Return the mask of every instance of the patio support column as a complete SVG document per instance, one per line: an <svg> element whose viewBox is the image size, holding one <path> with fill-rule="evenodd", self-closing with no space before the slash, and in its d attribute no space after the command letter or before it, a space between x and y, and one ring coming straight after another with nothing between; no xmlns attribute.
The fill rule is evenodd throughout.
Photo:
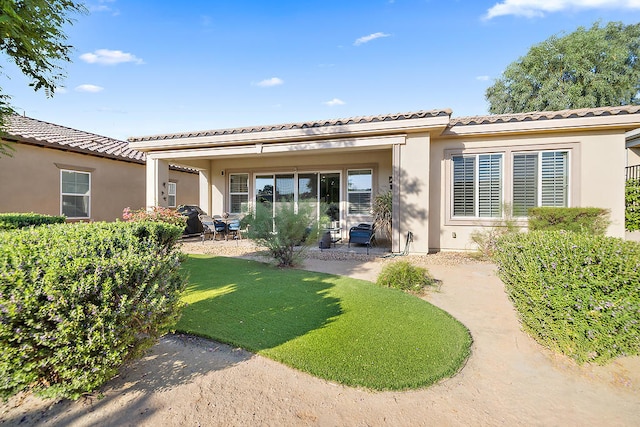
<svg viewBox="0 0 640 427"><path fill-rule="evenodd" d="M408 232L413 233L413 240L410 245L410 252L415 253L429 253L429 214L430 158L430 133L425 133L408 135L405 144L400 147L400 209L402 217L400 219L400 233L402 249L404 250L405 240Z"/></svg>
<svg viewBox="0 0 640 427"><path fill-rule="evenodd" d="M147 154L146 159L146 206L148 209L155 206L168 207L168 191L169 165L168 161L155 158L151 154Z"/></svg>
<svg viewBox="0 0 640 427"><path fill-rule="evenodd" d="M206 212L211 215L213 215L212 209L211 198L211 186L210 179L211 169L205 170L199 170L199 206Z"/></svg>
<svg viewBox="0 0 640 427"><path fill-rule="evenodd" d="M392 227L391 238L392 242L392 253L400 253L404 248L401 249L401 235L400 231L401 219L401 203L400 205L401 177L400 173L401 167L401 144L394 144L392 148Z"/></svg>

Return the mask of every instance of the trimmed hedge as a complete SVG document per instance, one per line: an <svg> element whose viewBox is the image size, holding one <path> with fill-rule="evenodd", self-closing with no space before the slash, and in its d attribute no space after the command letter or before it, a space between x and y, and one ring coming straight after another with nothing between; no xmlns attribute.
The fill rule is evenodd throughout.
<svg viewBox="0 0 640 427"><path fill-rule="evenodd" d="M563 230L575 232L581 232L598 235L604 235L609 225L609 211L606 209L591 207L572 207L568 208L560 207L537 207L528 209L528 214L529 218L528 223L530 230Z"/></svg>
<svg viewBox="0 0 640 427"><path fill-rule="evenodd" d="M52 216L34 213L0 213L0 230L9 230L41 225L50 224L64 223L66 219L64 216Z"/></svg>
<svg viewBox="0 0 640 427"><path fill-rule="evenodd" d="M625 228L629 231L635 231L640 230L640 178L635 180L627 180L625 188L625 200L626 204L625 217Z"/></svg>
<svg viewBox="0 0 640 427"><path fill-rule="evenodd" d="M593 361L601 364L618 356L640 354L640 244L615 238L559 231L532 231L528 233L511 234L501 238L494 258L498 265L498 272L526 330L541 344L571 357L580 363Z"/></svg>
<svg viewBox="0 0 640 427"><path fill-rule="evenodd" d="M0 374L0 396L6 397L21 390L30 389L44 396L64 396L74 398L93 390L111 378L125 361L138 356L176 322L181 304L179 295L186 285L178 270L182 257L175 244L182 232L181 227L153 222L131 223L110 223L65 224L0 232Z"/></svg>

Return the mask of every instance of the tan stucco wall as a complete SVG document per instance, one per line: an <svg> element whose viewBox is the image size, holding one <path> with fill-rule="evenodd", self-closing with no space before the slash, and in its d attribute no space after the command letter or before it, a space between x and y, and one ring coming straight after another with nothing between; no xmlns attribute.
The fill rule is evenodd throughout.
<svg viewBox="0 0 640 427"><path fill-rule="evenodd" d="M233 173L248 173L252 174L269 173L304 172L341 172L343 185L341 189L343 233L351 226L361 222L371 222L373 218L369 215L346 215L346 174L348 169L372 168L374 181L373 195L389 189L389 178L392 174L390 149L380 149L372 151L364 151L345 153L334 153L275 156L265 156L250 158L223 158L210 161L210 169L204 173L209 175L210 187L203 192L211 191L211 205L202 206L203 209L212 214L221 214L228 210L228 176ZM253 178L249 178L249 187L250 200L254 193Z"/></svg>
<svg viewBox="0 0 640 427"><path fill-rule="evenodd" d="M471 250L476 248L470 238L474 230L480 230L484 227L495 225L495 222L484 220L455 220L450 218L449 205L451 199L450 192L450 171L446 154L456 150L481 153L500 152L504 149L516 151L533 148L543 150L570 149L569 170L569 202L570 206L599 207L611 209L611 225L608 231L609 236L624 237L624 176L623 172L625 163L624 148L625 140L623 131L615 134L596 133L590 135L585 133L541 134L534 136L490 137L474 138L470 137L433 139L431 146L431 170L430 177L431 187L430 206L432 214L430 218L430 241L429 245L431 250ZM505 183L503 200L507 202L511 199L511 181ZM510 156L506 154L504 162L505 171L511 167Z"/></svg>
<svg viewBox="0 0 640 427"><path fill-rule="evenodd" d="M0 212L34 212L52 215L60 215L60 169L80 170L91 172L91 198L90 221L111 221L121 217L123 208L139 209L145 205L145 165L113 160L82 154L15 143L16 150L11 157L0 157ZM186 203L198 200L198 175L171 171L169 179L177 182L177 195L178 203Z"/></svg>

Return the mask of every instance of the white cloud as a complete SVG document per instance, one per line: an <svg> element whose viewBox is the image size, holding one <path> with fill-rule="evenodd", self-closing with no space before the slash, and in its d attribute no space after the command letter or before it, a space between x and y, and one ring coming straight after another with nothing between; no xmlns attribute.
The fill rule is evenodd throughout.
<svg viewBox="0 0 640 427"><path fill-rule="evenodd" d="M487 81L491 78L489 76L485 75L480 75L482 76L478 76L477 75L476 80L481 81Z"/></svg>
<svg viewBox="0 0 640 427"><path fill-rule="evenodd" d="M126 53L119 50L99 49L92 53L85 53L80 55L80 59L90 64L111 65L116 65L120 63L124 63L131 62L137 64L144 64L143 60L130 53Z"/></svg>
<svg viewBox="0 0 640 427"><path fill-rule="evenodd" d="M385 37L389 37L391 35L381 32L377 32L366 36L361 37L355 40L353 44L354 46L358 46L376 39Z"/></svg>
<svg viewBox="0 0 640 427"><path fill-rule="evenodd" d="M336 98L333 98L332 100L324 102L323 104L331 107L336 106L343 105L346 103L340 99Z"/></svg>
<svg viewBox="0 0 640 427"><path fill-rule="evenodd" d="M104 88L100 86L89 84L83 84L76 87L75 90L79 92L96 93L100 92L105 89Z"/></svg>
<svg viewBox="0 0 640 427"><path fill-rule="evenodd" d="M640 0L504 0L490 8L487 13L483 18L487 20L500 16L510 15L528 17L526 18L541 17L548 13L552 13L570 9L640 9Z"/></svg>
<svg viewBox="0 0 640 427"><path fill-rule="evenodd" d="M68 93L68 91L66 87L60 86L62 87L56 87L55 89L55 93L60 94L64 94Z"/></svg>
<svg viewBox="0 0 640 427"><path fill-rule="evenodd" d="M283 80L277 77L271 77L273 78L266 79L261 81L257 83L254 84L261 87L271 87L280 85L285 84Z"/></svg>

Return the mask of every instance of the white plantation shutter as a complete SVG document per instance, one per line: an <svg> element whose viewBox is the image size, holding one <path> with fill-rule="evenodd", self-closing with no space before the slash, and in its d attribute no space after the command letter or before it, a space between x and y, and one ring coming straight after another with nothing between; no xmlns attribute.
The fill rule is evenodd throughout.
<svg viewBox="0 0 640 427"><path fill-rule="evenodd" d="M474 180L475 168L475 157L456 156L452 157L453 165L453 216L475 216L475 184Z"/></svg>
<svg viewBox="0 0 640 427"><path fill-rule="evenodd" d="M537 206L538 161L538 153L520 154L514 155L513 162L513 199L512 203L514 216L527 216L527 212L528 208Z"/></svg>
<svg viewBox="0 0 640 427"><path fill-rule="evenodd" d="M567 206L567 185L568 177L567 152L543 152L541 155L541 195L540 202L541 206L550 206L563 207Z"/></svg>
<svg viewBox="0 0 640 427"><path fill-rule="evenodd" d="M501 217L502 213L502 154L490 154L488 155L478 155L478 217Z"/></svg>

